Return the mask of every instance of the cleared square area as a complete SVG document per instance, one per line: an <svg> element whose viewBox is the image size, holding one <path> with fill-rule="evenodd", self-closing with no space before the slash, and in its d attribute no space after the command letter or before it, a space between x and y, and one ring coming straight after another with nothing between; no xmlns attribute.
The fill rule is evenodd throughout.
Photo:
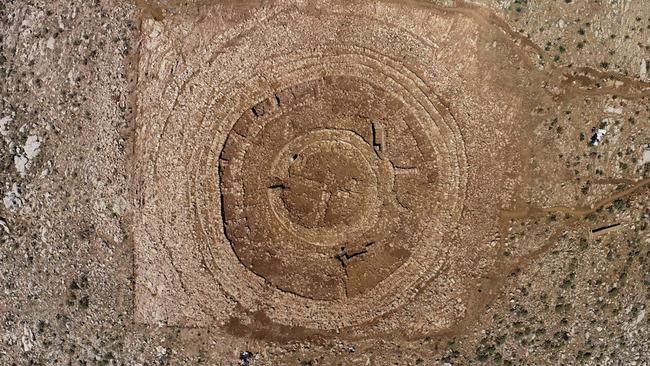
<svg viewBox="0 0 650 366"><path fill-rule="evenodd" d="M233 335L305 337L310 335L372 337L388 334L419 337L457 327L489 297L503 267L499 237L499 207L510 199L520 164L518 156L507 151L520 142L527 115L521 106L526 87L509 85L508 80L526 77L516 52L526 52L494 25L476 22L472 16L414 4L325 2L319 5L280 1L262 6L215 6L168 15L161 21L147 20L143 23L137 87L137 144L133 173L139 205L134 227L136 279L136 319L144 323L198 327L217 327ZM485 52L486 47L499 47L499 52ZM484 68L499 61L500 68Z"/></svg>

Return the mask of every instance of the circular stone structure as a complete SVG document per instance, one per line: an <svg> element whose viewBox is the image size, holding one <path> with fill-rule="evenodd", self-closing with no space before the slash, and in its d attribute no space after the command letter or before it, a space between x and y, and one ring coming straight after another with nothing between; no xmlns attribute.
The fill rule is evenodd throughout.
<svg viewBox="0 0 650 366"><path fill-rule="evenodd" d="M244 44L265 37L268 44L280 45L280 49L264 58L247 58L242 72L220 72L222 82L208 78L210 85L218 85L218 93L209 95L201 120L207 129L200 134L217 138L198 142L189 166L194 170L191 196L200 209L196 218L208 266L223 290L250 310L262 309L274 323L329 330L366 323L413 300L418 288L438 275L452 247L442 239L454 231L462 209L464 186L466 180L464 144L458 126L416 67L368 45L357 33L347 33L330 40L323 34L307 32L311 16L280 11L267 23L253 22L251 28L236 35ZM406 55L408 49L432 49L425 40L371 19L323 13L318 16L319 29L338 29L352 20L370 23L379 38L400 35L391 51ZM276 31L291 18L290 31L305 34L297 43ZM208 302L200 305L209 313L219 312ZM227 53L239 55L241 46L231 46Z"/></svg>
<svg viewBox="0 0 650 366"><path fill-rule="evenodd" d="M199 172L194 197L208 199L200 207L220 207L219 211L209 209L199 219L207 232L212 231L216 237L208 242L229 244L234 256L228 250L209 248L218 268L231 268L237 275L237 280L218 279L223 288L245 303L261 304L272 320L323 330L361 324L406 304L417 292L417 287L431 280L445 263L451 243L443 243L443 237L453 231L461 211L465 177L463 141L454 120L415 71L371 49L337 45L328 45L317 50L299 50L278 60L264 60L274 66L258 66L263 70L272 70L274 88L267 91L246 86L262 77L254 75L229 91L225 98L240 101L251 100L240 109L209 109L226 114L208 115L211 120L231 121L222 142L216 141L214 163L206 161L202 166L218 166L218 179L214 180L209 171ZM252 281L262 281L268 289L257 293L245 290L250 287L243 270L254 276ZM215 231L215 222L223 224L223 230ZM273 309L285 309L279 316Z"/></svg>
<svg viewBox="0 0 650 366"><path fill-rule="evenodd" d="M145 87L139 96L138 181L141 214L135 231L138 312L172 324L292 327L313 334L336 334L341 330L369 335L400 331L428 333L448 328L465 317L479 281L497 266L497 250L483 244L494 242L500 204L509 198L514 185L506 181L519 160L506 145L516 137L522 116L506 104L518 97L511 88L495 89L474 58L480 48L476 23L469 19L423 7L382 3L311 5L280 1L269 7L260 6L233 24L208 18L186 24L187 18L172 19L164 28L149 24L140 70ZM504 76L517 68L504 66Z"/></svg>
<svg viewBox="0 0 650 366"><path fill-rule="evenodd" d="M448 162L439 157L449 154L428 126L433 120L430 114L420 116L399 97L372 81L358 76L336 75L303 82L278 91L243 112L228 135L219 158L220 185L225 233L240 261L250 270L278 288L309 299L338 300L353 298L378 286L399 268L409 261L412 251L430 251L427 259L438 260L443 255L427 245L435 236L434 224L444 215L439 199L452 172ZM418 278L402 278L412 282Z"/></svg>

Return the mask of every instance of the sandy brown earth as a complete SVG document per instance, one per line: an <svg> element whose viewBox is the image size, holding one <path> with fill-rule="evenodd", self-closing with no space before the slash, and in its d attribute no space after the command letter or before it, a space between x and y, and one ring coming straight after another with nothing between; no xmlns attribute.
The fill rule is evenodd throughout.
<svg viewBox="0 0 650 366"><path fill-rule="evenodd" d="M2 77L0 116L0 283L0 365L408 365L525 364L648 365L650 350L650 2L626 0L370 1L34 1L0 2L0 73Z"/></svg>

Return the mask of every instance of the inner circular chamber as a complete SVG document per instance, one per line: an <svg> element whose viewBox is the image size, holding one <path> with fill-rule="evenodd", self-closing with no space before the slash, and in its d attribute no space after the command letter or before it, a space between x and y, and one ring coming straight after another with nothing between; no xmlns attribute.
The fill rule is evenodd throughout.
<svg viewBox="0 0 650 366"><path fill-rule="evenodd" d="M318 146L328 151L302 152L290 168L281 188L281 198L289 214L291 220L308 229L335 227L343 228L353 226L368 208L367 197L370 193L368 186L372 180L372 175L354 156L336 151L336 149L346 150L339 144L330 144L323 146Z"/></svg>
<svg viewBox="0 0 650 366"><path fill-rule="evenodd" d="M320 129L300 136L288 143L275 159L271 171L273 183L269 188L269 198L271 206L280 223L297 237L316 245L337 246L346 242L352 236L364 233L375 223L381 202L378 187L381 176L379 157L371 145L353 131L336 129Z"/></svg>
<svg viewBox="0 0 650 366"><path fill-rule="evenodd" d="M243 113L229 134L220 156L219 171L225 234L242 264L277 288L304 297L320 300L335 300L357 296L374 287L393 273L420 244L418 233L435 218L437 183L436 155L429 153L435 149L419 122L399 99L379 87L354 77L341 76L312 80L276 92Z"/></svg>

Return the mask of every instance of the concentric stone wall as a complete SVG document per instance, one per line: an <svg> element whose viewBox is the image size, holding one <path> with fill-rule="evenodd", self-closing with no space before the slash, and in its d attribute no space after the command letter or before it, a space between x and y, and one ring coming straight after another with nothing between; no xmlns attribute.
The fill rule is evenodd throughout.
<svg viewBox="0 0 650 366"><path fill-rule="evenodd" d="M498 207L510 199L518 157L505 151L518 137L522 124L518 117L516 89L488 85L487 79L513 68L506 59L502 70L484 74L480 68L485 46L500 39L499 31L483 32L471 19L420 6L335 2L318 5L279 1L272 6L245 9L222 6L208 8L206 16L182 15L145 23L138 86L138 162L133 170L140 208L134 231L136 246L136 314L141 321L198 326L237 324L244 327L288 327L305 335L349 331L368 336L387 332L428 333L442 330L465 318L481 278L498 266L498 249L492 243L497 232Z"/></svg>

